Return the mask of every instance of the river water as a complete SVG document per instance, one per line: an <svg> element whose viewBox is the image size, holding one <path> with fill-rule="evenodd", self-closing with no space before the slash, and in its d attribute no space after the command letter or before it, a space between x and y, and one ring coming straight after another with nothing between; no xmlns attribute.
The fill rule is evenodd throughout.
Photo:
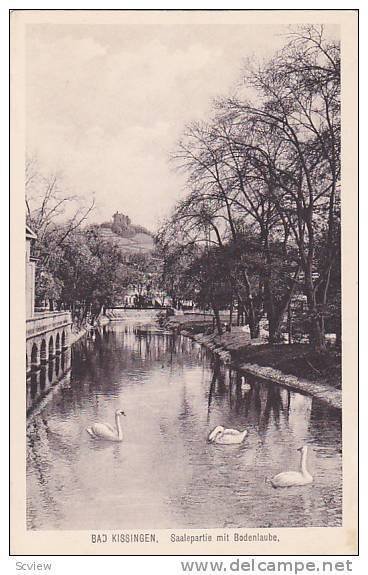
<svg viewBox="0 0 368 575"><path fill-rule="evenodd" d="M95 333L95 340L82 340L73 347L71 376L54 388L48 399L29 419L27 430L27 529L82 529L272 527L338 526L342 523L342 492L341 421L339 412L308 396L247 378L248 387L243 385L238 374L223 366L198 344L182 336L138 331L135 324L114 323ZM315 479L312 485L275 490L265 479L281 471L299 468L299 448L303 444L310 446L308 466ZM110 443L92 439L84 429L95 421L114 423L114 411L120 407L123 411L124 443ZM229 428L248 429L248 435L242 445L224 446L211 444L206 441L209 431L219 424Z"/></svg>

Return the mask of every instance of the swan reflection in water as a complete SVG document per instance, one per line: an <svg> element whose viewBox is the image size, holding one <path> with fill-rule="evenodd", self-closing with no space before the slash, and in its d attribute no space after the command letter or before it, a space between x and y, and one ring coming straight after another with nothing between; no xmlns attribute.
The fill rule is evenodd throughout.
<svg viewBox="0 0 368 575"><path fill-rule="evenodd" d="M213 364L212 376L208 396L207 421L210 422L212 407L227 401L231 411L243 417L244 428L248 422L257 427L258 432L262 435L266 434L271 425L280 428L280 419L283 418L283 425L289 423L289 419L293 417L292 405L307 403L309 407L305 409L306 415L310 413L310 405L311 401L310 397L298 395L298 400L292 403L292 392L279 386L253 380L251 384L244 375L223 366L220 362L215 360ZM303 418L306 426L308 425L309 418ZM298 413L296 420L301 420Z"/></svg>

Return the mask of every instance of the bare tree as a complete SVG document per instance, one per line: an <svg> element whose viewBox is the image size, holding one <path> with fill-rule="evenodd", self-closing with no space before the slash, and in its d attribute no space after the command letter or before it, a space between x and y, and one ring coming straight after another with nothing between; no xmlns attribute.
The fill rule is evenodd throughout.
<svg viewBox="0 0 368 575"><path fill-rule="evenodd" d="M87 220L95 205L94 196L86 206L80 197L69 193L65 190L61 174L57 172L45 174L40 170L38 160L34 155L26 158L25 183L26 221L37 235L39 248L43 257L48 249L54 249L63 244L65 240Z"/></svg>
<svg viewBox="0 0 368 575"><path fill-rule="evenodd" d="M191 225L198 229L204 229L207 234L207 242L211 242L211 230L217 243L222 246L229 241L237 243L242 231L241 221L244 216L244 207L237 197L239 182L234 183L234 179L239 177L235 166L230 164L228 142L220 133L224 127L216 119L211 123L196 123L188 127L183 138L180 142L175 157L179 164L188 174L188 183L194 191L187 197L186 212L186 219L190 213ZM245 310L252 338L259 336L259 323L262 313L262 298L263 286L261 281L256 287L252 282L247 271L245 253L239 252L240 259L235 272L231 277L234 291L236 292L239 303Z"/></svg>
<svg viewBox="0 0 368 575"><path fill-rule="evenodd" d="M291 35L290 41L282 51L266 65L250 71L246 79L262 94L263 105L258 107L251 103L238 100L229 101L228 105L234 112L247 118L253 117L255 123L263 125L270 135L281 143L280 153L275 157L270 156L263 147L261 154L273 185L271 189L275 205L286 222L298 247L299 257L304 276L304 286L308 301L311 328L310 337L315 348L324 348L324 313L333 261L339 255L336 251L335 231L339 193L340 167L340 109L339 105L340 85L340 67L339 46L337 42L327 41L324 36L323 27L301 27ZM316 270L316 236L323 227L327 228L326 255L324 269Z"/></svg>

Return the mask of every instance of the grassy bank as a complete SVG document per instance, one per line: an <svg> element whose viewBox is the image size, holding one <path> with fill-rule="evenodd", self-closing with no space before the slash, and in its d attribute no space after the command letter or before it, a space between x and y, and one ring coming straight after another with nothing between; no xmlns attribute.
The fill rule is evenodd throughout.
<svg viewBox="0 0 368 575"><path fill-rule="evenodd" d="M195 336L197 340L206 345L211 349L221 349L229 353L233 364L241 366L248 364L271 368L284 374L307 380L310 382L335 388L337 390L341 389L341 353L333 348L329 348L323 352L312 351L307 344L281 344L271 345L262 340L250 340L249 334L240 328L233 328L231 333L225 333L221 336L212 332L212 319L197 315L195 316L176 316L169 319L166 324L168 328L184 332L188 335Z"/></svg>

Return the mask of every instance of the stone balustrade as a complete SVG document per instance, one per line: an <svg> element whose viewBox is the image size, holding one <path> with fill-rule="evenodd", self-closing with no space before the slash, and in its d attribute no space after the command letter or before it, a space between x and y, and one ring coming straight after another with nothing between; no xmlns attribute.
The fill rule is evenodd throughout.
<svg viewBox="0 0 368 575"><path fill-rule="evenodd" d="M26 347L27 375L38 369L69 348L70 346L71 324L72 324L71 313L67 311L62 311L58 312L43 312L34 314L34 316L26 320Z"/></svg>
<svg viewBox="0 0 368 575"><path fill-rule="evenodd" d="M62 327L67 326L71 324L71 316L70 312L66 311L59 312L44 312L26 320L26 337L27 339L35 337Z"/></svg>

